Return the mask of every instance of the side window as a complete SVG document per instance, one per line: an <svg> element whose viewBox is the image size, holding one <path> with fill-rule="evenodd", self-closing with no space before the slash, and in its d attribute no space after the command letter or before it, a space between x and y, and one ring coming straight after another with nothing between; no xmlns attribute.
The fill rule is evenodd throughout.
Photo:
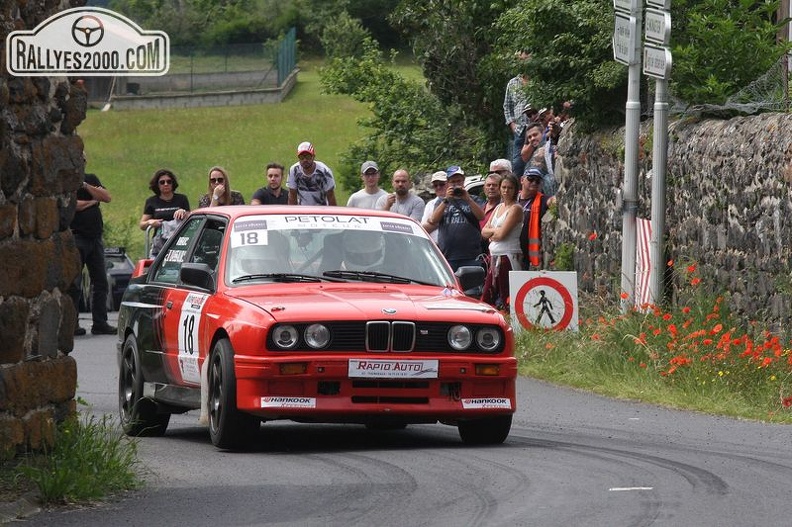
<svg viewBox="0 0 792 527"><path fill-rule="evenodd" d="M225 225L218 222L209 222L200 235L192 256L190 262L207 264L212 270L216 270L219 258Z"/></svg>
<svg viewBox="0 0 792 527"><path fill-rule="evenodd" d="M152 280L156 282L162 282L174 284L178 282L181 265L185 260L190 246L204 220L202 217L190 218L183 229L176 233L165 251L164 257L159 262L159 267L155 269Z"/></svg>

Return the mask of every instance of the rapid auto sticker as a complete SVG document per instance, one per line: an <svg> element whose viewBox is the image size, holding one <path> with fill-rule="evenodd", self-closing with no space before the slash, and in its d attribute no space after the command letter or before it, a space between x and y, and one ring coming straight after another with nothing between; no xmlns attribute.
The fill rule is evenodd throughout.
<svg viewBox="0 0 792 527"><path fill-rule="evenodd" d="M260 402L261 408L316 408L316 398L310 397L295 397L273 396L269 396L267 397L261 397Z"/></svg>
<svg viewBox="0 0 792 527"><path fill-rule="evenodd" d="M439 360L388 360L366 359L349 359L348 366L348 374L350 378L408 378L415 379L438 378Z"/></svg>
<svg viewBox="0 0 792 527"><path fill-rule="evenodd" d="M488 409L492 408L505 409L512 409L510 398L498 397L484 397L482 398L469 398L460 400L464 409Z"/></svg>
<svg viewBox="0 0 792 527"><path fill-rule="evenodd" d="M197 293L189 293L181 309L178 332L178 358L179 366L183 380L189 382L200 383L200 376L198 344L200 330L201 312L205 306L208 295Z"/></svg>

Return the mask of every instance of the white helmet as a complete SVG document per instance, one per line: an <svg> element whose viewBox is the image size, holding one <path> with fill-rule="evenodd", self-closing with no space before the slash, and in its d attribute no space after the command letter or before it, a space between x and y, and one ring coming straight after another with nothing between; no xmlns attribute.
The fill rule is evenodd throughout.
<svg viewBox="0 0 792 527"><path fill-rule="evenodd" d="M349 270L368 270L375 271L380 270L384 257L384 246L382 234L378 232L365 230L357 231L352 230L344 232L343 238L344 258L345 268Z"/></svg>

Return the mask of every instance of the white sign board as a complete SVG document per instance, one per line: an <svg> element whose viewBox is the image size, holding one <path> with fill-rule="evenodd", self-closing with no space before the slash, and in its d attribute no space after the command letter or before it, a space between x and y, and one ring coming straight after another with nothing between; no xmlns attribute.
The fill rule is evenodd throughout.
<svg viewBox="0 0 792 527"><path fill-rule="evenodd" d="M664 46L670 44L671 22L671 15L667 12L654 9L647 9L644 18L644 27L645 31L644 36L646 41Z"/></svg>
<svg viewBox="0 0 792 527"><path fill-rule="evenodd" d="M615 12L631 13L635 12L641 5L638 0L613 0L613 4Z"/></svg>
<svg viewBox="0 0 792 527"><path fill-rule="evenodd" d="M509 276L509 288L512 300L511 313L514 330L535 328L578 331L577 272L526 271L510 271Z"/></svg>
<svg viewBox="0 0 792 527"><path fill-rule="evenodd" d="M670 50L666 47L644 44L643 73L648 76L663 80L667 80L670 76L672 64L672 58Z"/></svg>
<svg viewBox="0 0 792 527"><path fill-rule="evenodd" d="M626 65L630 65L635 63L635 46L637 35L636 22L636 18L631 16L625 15L620 13L616 13L615 18L615 25L612 44L613 46L614 60Z"/></svg>
<svg viewBox="0 0 792 527"><path fill-rule="evenodd" d="M646 0L647 5L653 7L660 9L669 10L671 6L671 0Z"/></svg>

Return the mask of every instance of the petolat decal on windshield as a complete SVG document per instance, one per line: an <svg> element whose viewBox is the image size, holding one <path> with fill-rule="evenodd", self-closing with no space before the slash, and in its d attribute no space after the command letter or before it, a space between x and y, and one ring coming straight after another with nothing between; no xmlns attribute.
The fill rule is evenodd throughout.
<svg viewBox="0 0 792 527"><path fill-rule="evenodd" d="M122 15L106 9L95 7L87 7L65 10L52 16L32 30L11 31L6 40L6 63L9 74L20 76L45 76L58 75L99 76L116 75L155 76L164 75L169 70L169 39L166 33L159 31L145 31L132 21Z"/></svg>

